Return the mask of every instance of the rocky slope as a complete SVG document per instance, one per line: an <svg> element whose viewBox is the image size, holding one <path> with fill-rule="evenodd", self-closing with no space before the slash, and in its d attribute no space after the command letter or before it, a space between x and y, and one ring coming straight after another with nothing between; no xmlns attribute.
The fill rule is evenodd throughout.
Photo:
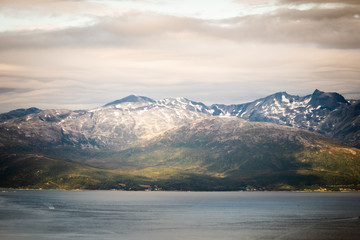
<svg viewBox="0 0 360 240"><path fill-rule="evenodd" d="M234 105L225 105L217 104L210 106L214 111L213 115L226 116L235 116L247 120L257 122L269 122L308 130L317 132L334 139L349 146L359 147L360 139L360 122L359 105L358 101L347 101L344 97L337 93L327 93L315 90L313 94L302 97L287 94L286 92L280 92L269 96L249 103Z"/></svg>
<svg viewBox="0 0 360 240"><path fill-rule="evenodd" d="M360 102L355 102L350 105L345 106L340 108L338 108L331 112L328 116L320 125L318 132L319 132L326 136L336 140L348 146L352 146L360 149Z"/></svg>
<svg viewBox="0 0 360 240"><path fill-rule="evenodd" d="M171 98L156 101L150 98L132 95L122 99L114 101L96 109L76 111L62 110L48 110L42 111L38 109L17 110L1 115L2 123L0 121L0 143L15 146L19 145L32 146L37 144L41 146L48 142L54 145L66 145L87 148L125 148L138 141L149 139L166 130L209 116L218 116L223 117L232 116L254 122L267 122L299 128L317 132L349 146L359 147L360 139L360 126L359 101L352 100L348 101L336 93L326 93L316 90L313 94L302 97L290 95L284 92L277 93L249 103L234 105L227 105L215 104L209 107L201 103L192 101L185 98ZM41 130L46 127L46 131Z"/></svg>
<svg viewBox="0 0 360 240"><path fill-rule="evenodd" d="M120 149L125 148L138 141L149 139L161 133L174 127L182 125L207 116L198 108L189 101L182 98L156 101L143 97L138 97L137 101L132 100L133 96L106 105L97 109L76 111L64 110L47 110L13 119L0 123L0 147L14 147L37 148L64 146L71 146L83 148L95 148L99 149L108 148L115 148Z"/></svg>
<svg viewBox="0 0 360 240"><path fill-rule="evenodd" d="M17 109L6 113L0 114L0 122L6 121L14 118L18 118L24 116L25 116L32 113L37 113L41 112L41 110L37 108L33 107L34 108L22 109Z"/></svg>

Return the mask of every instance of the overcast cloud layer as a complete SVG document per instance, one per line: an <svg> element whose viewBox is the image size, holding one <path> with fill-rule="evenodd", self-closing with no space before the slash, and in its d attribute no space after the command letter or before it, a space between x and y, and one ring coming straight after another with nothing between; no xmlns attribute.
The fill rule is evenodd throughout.
<svg viewBox="0 0 360 240"><path fill-rule="evenodd" d="M0 112L22 107L57 108L79 109L96 107L131 94L143 95L157 99L180 96L207 103L243 103L280 91L286 91L291 94L302 95L310 94L317 88L324 91L336 91L348 98L360 99L360 1L354 0L284 0L274 1L206 0L180 1L164 0L110 1L0 0L0 20L3 24L0 28Z"/></svg>

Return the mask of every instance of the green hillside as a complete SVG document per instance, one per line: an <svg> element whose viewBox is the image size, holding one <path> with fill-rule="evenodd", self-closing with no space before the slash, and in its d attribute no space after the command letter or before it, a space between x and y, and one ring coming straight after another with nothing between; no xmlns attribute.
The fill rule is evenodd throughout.
<svg viewBox="0 0 360 240"><path fill-rule="evenodd" d="M36 154L2 154L0 160L0 186L9 188L62 189L131 189L142 189L137 186L143 182L148 181L144 178L138 178L133 176L129 176L125 174L119 174L109 171L91 167L86 165L68 161L51 158Z"/></svg>
<svg viewBox="0 0 360 240"><path fill-rule="evenodd" d="M208 176L191 173L174 168L152 168L138 169L126 167L114 170L107 170L91 167L84 164L56 159L36 154L3 154L0 157L0 187L7 188L30 189L53 189L76 190L84 189L95 190L144 190L148 189L155 190L227 190L242 189L243 185L236 182L229 184L229 180Z"/></svg>
<svg viewBox="0 0 360 240"><path fill-rule="evenodd" d="M252 123L245 123L233 120L209 120L203 121L190 127L183 127L165 134L156 140L141 148L134 148L118 153L116 157L124 164L154 169L161 167L165 167L173 169L180 169L190 173L199 174L218 178L232 182L253 186L260 189L276 190L281 189L299 189L325 187L333 189L346 188L359 188L360 180L360 150L342 146L319 135L297 129ZM147 174L151 178L155 175Z"/></svg>
<svg viewBox="0 0 360 240"><path fill-rule="evenodd" d="M132 147L122 151L110 150L81 150L74 148L60 148L44 151L42 153L2 154L0 160L0 186L17 188L68 189L102 189L137 190L151 189L168 190L241 190L251 189L264 190L297 190L326 188L330 190L353 189L360 190L360 150L342 146L320 135L293 128L263 123L251 123L238 119L209 118L168 131L149 141L143 141Z"/></svg>

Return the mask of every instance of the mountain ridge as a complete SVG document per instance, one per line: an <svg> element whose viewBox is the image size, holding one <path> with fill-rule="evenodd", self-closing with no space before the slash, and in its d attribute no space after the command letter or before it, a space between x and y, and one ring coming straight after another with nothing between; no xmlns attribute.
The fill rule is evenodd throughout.
<svg viewBox="0 0 360 240"><path fill-rule="evenodd" d="M123 109L123 111L133 111L137 109L140 111L145 111L151 108L172 109L177 109L188 110L198 113L203 113L209 116L232 116L254 122L269 122L277 124L295 127L319 133L338 141L348 146L360 147L360 120L358 108L360 101L356 100L348 101L338 93L330 92L326 93L316 89L312 94L304 96L291 95L285 92L278 92L263 98L258 99L248 103L227 105L223 104L215 104L208 106L200 102L192 101L186 98L167 98L160 100L155 100L144 96L130 95L121 99L105 104L103 107L115 109ZM28 109L20 109L5 113L0 115L0 119L10 120L14 118L25 116L32 113L40 113L42 110L34 108ZM93 116L102 107L95 109L72 111L77 114L86 114L91 112ZM345 129L346 134L339 133L339 129ZM340 114L347 117L343 119L337 115ZM18 111L18 115L13 115ZM176 113L180 116L182 114Z"/></svg>
<svg viewBox="0 0 360 240"><path fill-rule="evenodd" d="M348 102L337 93L326 93L316 90L313 94L301 97L281 92L245 104L235 105L216 105L210 106L184 98L169 98L158 100L132 95L94 109L73 111L64 109L39 110L39 112L21 111L19 116L0 122L0 186L22 188L71 189L101 189L138 190L146 188L169 190L244 190L248 189L271 190L297 190L325 188L336 190L344 188L360 190L360 150L340 144L335 140L339 139L351 146L359 146L359 123L360 103L356 101Z"/></svg>

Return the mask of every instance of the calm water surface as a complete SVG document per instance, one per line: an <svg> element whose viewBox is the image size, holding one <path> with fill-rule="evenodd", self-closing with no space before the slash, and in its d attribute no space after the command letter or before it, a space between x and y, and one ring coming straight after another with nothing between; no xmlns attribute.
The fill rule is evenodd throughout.
<svg viewBox="0 0 360 240"><path fill-rule="evenodd" d="M117 239L135 240L187 239L209 240L218 239L224 240L243 239L360 239L360 193L294 193L272 192L134 192L99 191L10 191L0 193L0 240L9 240L28 239L32 240L55 239L85 239L95 240Z"/></svg>

